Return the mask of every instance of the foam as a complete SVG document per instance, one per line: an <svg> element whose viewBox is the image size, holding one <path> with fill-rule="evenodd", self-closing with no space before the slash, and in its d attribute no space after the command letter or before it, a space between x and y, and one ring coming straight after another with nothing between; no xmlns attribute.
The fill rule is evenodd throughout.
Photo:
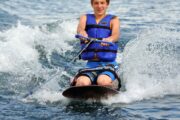
<svg viewBox="0 0 180 120"><path fill-rule="evenodd" d="M62 70L64 70L64 67L59 66L59 68L55 68L51 69L49 68L43 67L41 62L39 61L40 55L39 50L38 52L37 47L38 45L43 46L47 58L49 63L51 62L51 55L55 50L57 54L62 54L68 50L73 50L71 45L67 42L75 40L73 36L74 36L75 26L73 27L75 21L66 21L59 23L59 21L56 22L58 23L53 23L51 24L56 24L58 26L55 28L50 28L54 30L53 31L49 31L49 26L43 25L40 27L38 26L32 27L25 25L21 24L21 22L18 22L18 24L7 30L3 31L0 32L0 72L5 73L10 73L10 75L15 76L9 81L8 85L12 87L13 86L14 91L23 91L22 88L26 87L33 79L34 77L38 79L41 78L45 80L49 80L53 77L61 76L63 74L58 74L58 75L55 73L62 73ZM54 88L57 89L58 87ZM63 27L66 26L65 28ZM20 90L18 89L21 88Z"/></svg>
<svg viewBox="0 0 180 120"><path fill-rule="evenodd" d="M179 42L180 37L177 31L173 31L163 28L148 29L140 33L138 37L134 40L129 42L126 47L123 53L122 71L123 73L123 82L125 85L126 91L121 93L117 96L104 101L104 103L112 104L113 103L128 103L145 99L149 99L155 97L162 97L166 95L178 94L179 96L180 90L179 73L180 69L179 65L180 65L179 57L180 57L178 53L179 49L180 41Z"/></svg>
<svg viewBox="0 0 180 120"><path fill-rule="evenodd" d="M36 50L33 48L33 44L32 44L34 40L33 39L34 35L33 34L29 35L29 33L36 33L37 31L30 28L26 26L22 26L21 24L18 24L17 28L15 27L12 28L4 32L1 32L0 35L3 39L4 38L3 42L1 42L0 47L0 70L1 72L5 72L17 70L21 67L27 63L35 62L37 63L38 58L38 54Z"/></svg>

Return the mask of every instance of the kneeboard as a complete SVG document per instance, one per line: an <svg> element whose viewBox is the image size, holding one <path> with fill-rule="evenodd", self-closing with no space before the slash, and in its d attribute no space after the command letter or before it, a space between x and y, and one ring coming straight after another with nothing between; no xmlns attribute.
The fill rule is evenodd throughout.
<svg viewBox="0 0 180 120"><path fill-rule="evenodd" d="M96 85L91 85L89 86L73 86L69 88L64 91L63 91L62 95L68 98L75 99L85 99L83 100L92 99L105 99L109 97L110 96L116 95L120 93L118 91L113 89L109 87Z"/></svg>

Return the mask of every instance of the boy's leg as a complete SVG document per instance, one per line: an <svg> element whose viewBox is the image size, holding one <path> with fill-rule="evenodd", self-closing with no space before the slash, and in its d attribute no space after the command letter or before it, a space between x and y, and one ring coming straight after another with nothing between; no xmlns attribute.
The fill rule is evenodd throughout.
<svg viewBox="0 0 180 120"><path fill-rule="evenodd" d="M97 83L98 85L107 86L111 86L114 79L115 80L116 79L113 73L109 71L104 71L106 72L103 72L99 75L97 79Z"/></svg>
<svg viewBox="0 0 180 120"><path fill-rule="evenodd" d="M79 86L85 86L90 85L94 83L97 77L97 75L93 72L86 72L88 73L84 73L77 78L76 80L76 84L74 85Z"/></svg>
<svg viewBox="0 0 180 120"><path fill-rule="evenodd" d="M83 76L79 76L76 80L76 82L75 86L86 86L91 85L91 81L89 77L87 76L81 75Z"/></svg>

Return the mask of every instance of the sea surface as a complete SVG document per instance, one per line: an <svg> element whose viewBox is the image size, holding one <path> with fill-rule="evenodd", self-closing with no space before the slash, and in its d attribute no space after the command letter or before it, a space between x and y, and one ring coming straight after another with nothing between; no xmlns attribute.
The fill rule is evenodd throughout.
<svg viewBox="0 0 180 120"><path fill-rule="evenodd" d="M117 61L120 65L120 69L119 74L122 80L123 87L118 95L105 100L97 101L93 100L83 101L73 101L65 98L61 95L62 91L69 87L69 82L72 78L78 69L83 68L85 62L79 59L73 63L71 60L76 57L80 49L79 45L79 40L74 37L76 33L76 29L80 15L93 12L90 4L90 0L0 0L0 120L106 120L180 120L180 27L180 0L112 0L108 10L108 14L114 14L119 17L121 22L120 31L119 48Z"/></svg>

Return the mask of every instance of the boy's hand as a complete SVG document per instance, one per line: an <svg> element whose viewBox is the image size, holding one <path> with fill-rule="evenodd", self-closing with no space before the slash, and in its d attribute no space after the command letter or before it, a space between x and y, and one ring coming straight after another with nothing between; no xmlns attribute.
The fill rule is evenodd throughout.
<svg viewBox="0 0 180 120"><path fill-rule="evenodd" d="M111 40L107 38L103 38L103 40L101 41L109 42L113 42ZM104 46L109 46L110 44L102 42L101 43L101 45Z"/></svg>

